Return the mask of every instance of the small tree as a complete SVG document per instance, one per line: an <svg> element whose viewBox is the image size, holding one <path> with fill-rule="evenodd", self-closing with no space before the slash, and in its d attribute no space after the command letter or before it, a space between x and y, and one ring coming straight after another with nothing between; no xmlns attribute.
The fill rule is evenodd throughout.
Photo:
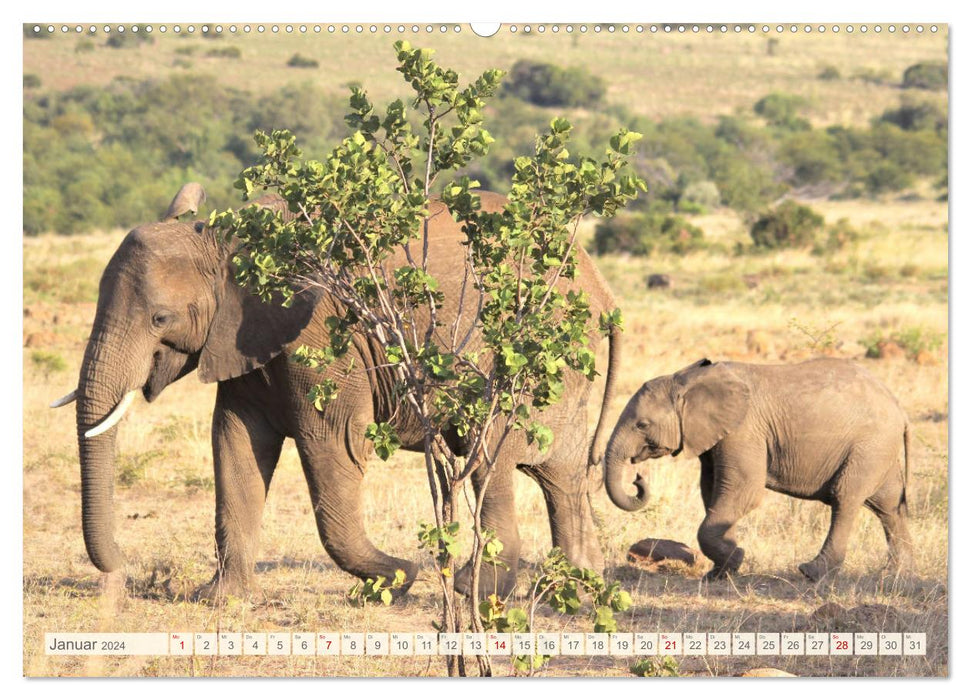
<svg viewBox="0 0 971 700"><path fill-rule="evenodd" d="M321 348L301 347L292 359L323 371L308 398L320 410L340 392L338 379L324 371L349 351L351 334L359 334L385 348L385 365L353 370L387 372L401 401L420 424L436 523L423 526L419 539L434 553L444 600L441 630L466 631L454 588L457 521L462 489L474 471L482 476L479 502L472 508L473 538L468 624L474 632L484 630L478 598L479 566L499 546L481 528L481 499L505 439L519 429L544 452L555 438L538 411L560 399L566 371L578 371L592 380L597 370L588 337L598 328L604 334L621 321L617 310L592 320L586 293L565 290L561 281L577 279L577 225L584 214L610 215L645 187L640 179L622 172L639 134L622 131L612 138L604 160L573 159L567 150L571 125L555 118L530 157L517 157L508 202L501 212L484 212L467 176L443 185L441 198L466 232L464 274L459 300L460 317L446 322L439 316L446 294L429 271L428 211L435 181L486 153L493 140L483 126L483 102L496 91L503 73L491 69L462 89L456 73L434 63L431 51L396 42L398 69L414 91L413 106L424 120L415 131L404 102L396 99L379 116L363 90L353 86L347 123L355 130L324 160L302 160L293 135L286 131L256 132L262 162L243 171L236 185L247 199L259 190L274 190L286 200L288 212L253 207L213 214L211 223L241 244L234 258L238 280L266 300L280 296L287 304L300 289L317 288L338 302L346 313L327 319L330 342ZM393 423L371 423L365 434L383 460L401 446ZM463 457L454 452L446 435L459 435L465 447ZM465 673L463 658L449 657L449 673ZM478 657L481 673L490 674L489 657Z"/></svg>
<svg viewBox="0 0 971 700"><path fill-rule="evenodd" d="M808 246L812 244L816 233L820 230L824 223L824 217L809 207L788 199L775 209L761 215L752 226L750 232L754 245L759 248L770 249L788 248Z"/></svg>

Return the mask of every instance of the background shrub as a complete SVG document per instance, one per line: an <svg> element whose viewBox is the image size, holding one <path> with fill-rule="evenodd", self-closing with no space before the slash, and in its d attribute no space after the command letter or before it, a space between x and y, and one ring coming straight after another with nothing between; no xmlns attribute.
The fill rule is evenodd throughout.
<svg viewBox="0 0 971 700"><path fill-rule="evenodd" d="M319 63L317 60L303 56L296 52L287 62L286 66L300 68L319 68Z"/></svg>
<svg viewBox="0 0 971 700"><path fill-rule="evenodd" d="M790 248L812 245L816 234L824 225L824 217L807 206L801 205L791 200L787 200L775 209L764 214L752 225L750 232L754 245L758 248L769 249Z"/></svg>
<svg viewBox="0 0 971 700"><path fill-rule="evenodd" d="M717 207L721 201L721 194L716 184L708 179L687 184L683 189L678 202L679 211L688 212L687 206L695 205L703 210Z"/></svg>
<svg viewBox="0 0 971 700"><path fill-rule="evenodd" d="M241 50L235 46L225 46L218 48L212 49L207 52L205 56L220 58L237 59L241 58Z"/></svg>
<svg viewBox="0 0 971 700"><path fill-rule="evenodd" d="M805 98L795 95L780 93L772 93L760 99L754 106L754 111L761 116L771 125L792 130L800 130L809 128L809 122L803 118L799 116L799 112L807 105Z"/></svg>
<svg viewBox="0 0 971 700"><path fill-rule="evenodd" d="M903 87L916 88L931 90L946 89L948 82L947 64L938 62L926 62L912 65L906 69L903 75Z"/></svg>
<svg viewBox="0 0 971 700"><path fill-rule="evenodd" d="M594 106L602 99L607 89L603 80L581 68L561 68L552 64L519 59L513 66L504 80L504 91L530 103L541 106L564 106L573 107Z"/></svg>
<svg viewBox="0 0 971 700"><path fill-rule="evenodd" d="M836 80L840 79L841 75L840 71L834 66L828 65L823 67L817 77L821 80L828 81Z"/></svg>
<svg viewBox="0 0 971 700"><path fill-rule="evenodd" d="M655 252L667 252L682 254L705 247L703 231L682 217L661 212L622 214L598 224L595 230L593 244L594 252L599 255L614 253L625 253L636 256L648 256Z"/></svg>
<svg viewBox="0 0 971 700"><path fill-rule="evenodd" d="M132 31L131 27L122 32L114 31L108 37L105 43L106 46L117 49L128 48L136 48L145 43L153 44L155 40L149 33L145 31L145 25L136 25L139 31Z"/></svg>
<svg viewBox="0 0 971 700"><path fill-rule="evenodd" d="M888 109L877 119L877 123L887 123L892 124L906 131L920 131L927 130L941 132L946 132L948 125L948 117L945 111L935 104L928 102L916 102L904 100L898 109Z"/></svg>

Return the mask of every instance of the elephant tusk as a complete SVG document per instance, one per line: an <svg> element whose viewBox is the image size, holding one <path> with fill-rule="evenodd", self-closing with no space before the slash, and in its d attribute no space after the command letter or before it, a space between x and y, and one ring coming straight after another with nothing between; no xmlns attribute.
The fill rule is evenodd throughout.
<svg viewBox="0 0 971 700"><path fill-rule="evenodd" d="M49 408L57 408L62 407L71 403L75 401L77 396L77 390L75 389L66 395L50 403Z"/></svg>
<svg viewBox="0 0 971 700"><path fill-rule="evenodd" d="M88 438L94 437L103 433L115 426L121 419L131 404L137 394L137 390L133 390L126 394L111 413L99 424L85 432L84 436Z"/></svg>

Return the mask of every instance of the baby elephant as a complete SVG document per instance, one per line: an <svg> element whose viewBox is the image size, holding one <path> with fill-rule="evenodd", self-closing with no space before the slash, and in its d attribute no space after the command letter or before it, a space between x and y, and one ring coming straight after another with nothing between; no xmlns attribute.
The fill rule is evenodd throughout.
<svg viewBox="0 0 971 700"><path fill-rule="evenodd" d="M605 486L613 503L626 511L646 506L647 492L640 473L635 480L636 497L624 492L626 466L651 458L683 454L701 457L701 491L706 513L697 535L702 552L715 563L707 578L719 577L737 570L745 554L732 536L737 521L761 503L765 488L799 498L818 500L831 506L831 529L816 559L799 565L800 571L814 581L839 568L844 559L848 539L856 513L863 504L879 517L888 541L891 564L900 567L909 561L911 542L906 523L906 488L910 443L907 417L890 391L868 372L849 361L825 358L792 365L759 365L701 360L671 375L659 377L644 384L628 403L609 441L605 462Z"/></svg>

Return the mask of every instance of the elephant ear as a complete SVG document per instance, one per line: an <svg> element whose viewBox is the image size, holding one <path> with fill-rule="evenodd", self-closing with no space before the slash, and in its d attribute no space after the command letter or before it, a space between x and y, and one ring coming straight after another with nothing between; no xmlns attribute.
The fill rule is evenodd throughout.
<svg viewBox="0 0 971 700"><path fill-rule="evenodd" d="M751 397L750 388L729 366L703 359L673 375L676 383L680 388L681 407L682 452L687 455L697 456L707 451L739 426L747 414Z"/></svg>
<svg viewBox="0 0 971 700"><path fill-rule="evenodd" d="M282 351L285 345L297 339L312 317L316 300L312 293L306 292L296 295L291 306L283 309L277 302L265 303L235 282L231 268L227 267L221 285L217 285L217 307L207 338L200 355L198 371L201 380L206 383L222 381L243 375L266 364Z"/></svg>
<svg viewBox="0 0 971 700"><path fill-rule="evenodd" d="M170 204L168 209L161 219L161 222L168 222L177 221L179 217L189 213L195 215L206 200L206 194L201 184L195 182L191 182L183 185L178 192Z"/></svg>

